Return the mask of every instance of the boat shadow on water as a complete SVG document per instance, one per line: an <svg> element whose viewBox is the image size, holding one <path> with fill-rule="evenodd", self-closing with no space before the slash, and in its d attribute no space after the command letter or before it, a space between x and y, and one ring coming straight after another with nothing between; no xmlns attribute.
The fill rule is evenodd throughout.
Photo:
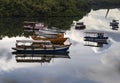
<svg viewBox="0 0 120 83"><path fill-rule="evenodd" d="M43 63L50 63L52 59L57 58L63 58L70 59L69 52L63 53L53 53L49 54L45 53L47 54L43 53L35 54L34 53L28 54L24 53L22 54L18 52L12 52L13 55L15 55L16 61L17 62L21 63L19 62L24 63L36 63L34 62Z"/></svg>

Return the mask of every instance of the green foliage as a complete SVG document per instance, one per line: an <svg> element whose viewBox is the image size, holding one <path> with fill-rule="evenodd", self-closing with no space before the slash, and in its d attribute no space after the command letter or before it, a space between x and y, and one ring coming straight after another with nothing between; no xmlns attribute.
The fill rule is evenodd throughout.
<svg viewBox="0 0 120 83"><path fill-rule="evenodd" d="M0 40L5 37L6 37L6 36L10 38L12 37L23 36L28 37L34 34L34 32L24 32L23 26L23 22L26 21L30 21L43 22L46 26L47 24L48 28L56 27L58 29L68 30L69 29L71 24L72 24L73 20L78 20L83 17L39 17L41 18L37 17L32 17L34 18L30 17L32 18L27 17L23 17L17 18L13 17L11 18L1 18L0 21Z"/></svg>
<svg viewBox="0 0 120 83"><path fill-rule="evenodd" d="M113 0L115 1L111 0L0 0L0 16L6 17L4 16L15 17L22 17L22 16L26 17L30 17L34 16L38 17L43 16L80 16L84 13L90 11L91 5L93 3L98 3L107 5L106 4L106 3L111 4L120 4L120 0Z"/></svg>
<svg viewBox="0 0 120 83"><path fill-rule="evenodd" d="M82 0L0 0L0 16L11 16L16 17L21 16L19 17L24 16L28 16L26 17L33 16L76 16L80 14L80 10L84 10L85 7L85 10L87 5L87 7L89 6L87 2L86 4L86 1ZM80 2L82 3L79 3Z"/></svg>

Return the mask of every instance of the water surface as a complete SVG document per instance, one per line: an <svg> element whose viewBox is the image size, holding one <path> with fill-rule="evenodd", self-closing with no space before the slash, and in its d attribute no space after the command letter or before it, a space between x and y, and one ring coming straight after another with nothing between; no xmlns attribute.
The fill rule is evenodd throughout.
<svg viewBox="0 0 120 83"><path fill-rule="evenodd" d="M70 58L55 58L50 61L50 63L17 63L15 57L11 52L14 50L10 49L15 46L15 41L18 39L31 39L31 37L29 36L25 37L22 31L18 34L14 36L14 35L7 36L7 34L6 33L3 37L3 33L1 36L2 38L0 41L0 83L119 83L120 81L119 76L120 78L120 50L119 52L120 46L120 37L119 39L120 33L120 29L118 30L112 30L109 24L112 19L115 19L120 20L120 9L110 9L110 10L107 17L105 19L105 15L107 11L107 9L103 9L99 10L95 10L97 11L91 10L91 11L88 15L79 20L84 22L86 26L86 30L75 30L73 25L71 28L70 25L66 27L70 27L66 30L66 32L65 36L70 38L70 43L71 41L72 45L69 50L69 54ZM84 46L85 42L83 40L86 31L95 31L104 32L105 36L109 36L109 41L108 39L109 44L99 48L95 47L92 47ZM9 25L9 27L11 26L13 25ZM22 27L22 25L18 27Z"/></svg>

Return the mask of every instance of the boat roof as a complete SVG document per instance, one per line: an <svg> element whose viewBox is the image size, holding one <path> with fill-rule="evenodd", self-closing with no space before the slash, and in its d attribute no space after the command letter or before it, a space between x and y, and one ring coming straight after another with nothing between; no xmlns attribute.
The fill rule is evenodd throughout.
<svg viewBox="0 0 120 83"><path fill-rule="evenodd" d="M104 32L84 32L87 34L104 34Z"/></svg>

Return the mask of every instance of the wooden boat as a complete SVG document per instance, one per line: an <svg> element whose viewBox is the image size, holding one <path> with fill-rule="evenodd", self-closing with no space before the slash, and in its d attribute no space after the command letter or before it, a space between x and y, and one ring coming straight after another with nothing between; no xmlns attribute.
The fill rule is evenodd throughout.
<svg viewBox="0 0 120 83"><path fill-rule="evenodd" d="M71 44L67 45L54 45L49 41L37 40L39 41L35 40L37 41L31 40L17 40L16 43L16 47L11 49L15 50L20 53L29 53L27 54L34 53L62 53L67 52L67 51L69 48Z"/></svg>
<svg viewBox="0 0 120 83"><path fill-rule="evenodd" d="M107 44L107 39L108 39L108 37L104 37L104 33L101 32L86 32L86 34L90 34L89 36L86 36L84 37L84 41L97 42L97 43L103 43L103 44ZM91 35L91 36L90 36Z"/></svg>
<svg viewBox="0 0 120 83"><path fill-rule="evenodd" d="M52 44L58 44L63 45L64 43L68 38L43 38L35 36L32 36L32 39L37 40L50 40Z"/></svg>
<svg viewBox="0 0 120 83"><path fill-rule="evenodd" d="M53 38L43 38L39 36L32 36L32 39L35 40L50 40L52 44L64 44L64 42L69 38L64 38L63 34L57 34L57 37Z"/></svg>

